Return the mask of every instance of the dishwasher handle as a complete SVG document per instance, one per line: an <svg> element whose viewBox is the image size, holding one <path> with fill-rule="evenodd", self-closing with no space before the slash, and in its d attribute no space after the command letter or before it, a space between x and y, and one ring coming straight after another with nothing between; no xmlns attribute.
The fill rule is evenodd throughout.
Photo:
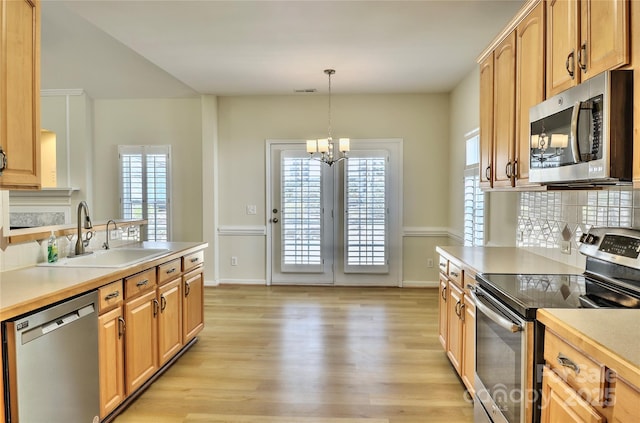
<svg viewBox="0 0 640 423"><path fill-rule="evenodd" d="M95 304L90 304L85 306L51 320L22 333L21 342L24 345L44 335L46 335L56 330L58 330L74 322L92 314L95 313Z"/></svg>

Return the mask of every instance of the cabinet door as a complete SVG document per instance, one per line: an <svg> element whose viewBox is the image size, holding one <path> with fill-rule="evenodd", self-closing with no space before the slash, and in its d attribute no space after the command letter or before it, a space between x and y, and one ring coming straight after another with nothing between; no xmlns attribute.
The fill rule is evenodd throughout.
<svg viewBox="0 0 640 423"><path fill-rule="evenodd" d="M529 112L531 107L545 100L544 80L545 76L544 45L545 28L544 23L544 3L540 2L518 26L516 30L517 41L516 48L516 55L517 59L516 68L517 73L516 82L516 186L528 185L530 163Z"/></svg>
<svg viewBox="0 0 640 423"><path fill-rule="evenodd" d="M126 368L125 375L127 395L131 394L157 371L157 316L159 304L156 298L156 291L154 290L125 303L125 321L126 325L125 338Z"/></svg>
<svg viewBox="0 0 640 423"><path fill-rule="evenodd" d="M638 418L640 415L640 388L629 385L619 378L616 382L614 394L613 423L628 423L637 422Z"/></svg>
<svg viewBox="0 0 640 423"><path fill-rule="evenodd" d="M159 366L161 366L180 350L182 346L182 290L181 279L179 278L171 282L165 284L158 288L158 300L160 304L160 309L158 321L158 348Z"/></svg>
<svg viewBox="0 0 640 423"><path fill-rule="evenodd" d="M40 10L39 0L1 0L0 7L0 87L0 145L7 157L7 164L0 177L0 187L5 188L40 189Z"/></svg>
<svg viewBox="0 0 640 423"><path fill-rule="evenodd" d="M197 335L204 328L204 282L202 269L196 271L183 276L184 285L183 288L184 292L183 301L183 343L185 344Z"/></svg>
<svg viewBox="0 0 640 423"><path fill-rule="evenodd" d="M575 0L549 0L547 4L547 15L546 19L547 35L546 45L547 69L546 73L547 77L546 83L547 97L550 97L564 90L577 84L580 76L577 62L579 29L579 2Z"/></svg>
<svg viewBox="0 0 640 423"><path fill-rule="evenodd" d="M493 164L493 187L513 186L513 172L515 129L515 90L516 68L516 40L515 31L499 44L495 51L494 70L494 141Z"/></svg>
<svg viewBox="0 0 640 423"><path fill-rule="evenodd" d="M629 2L625 0L584 0L580 1L581 29L580 62L582 80L595 76L601 72L619 67L629 62Z"/></svg>
<svg viewBox="0 0 640 423"><path fill-rule="evenodd" d="M480 129L479 133L480 141L480 161L479 165L480 171L480 183L483 188L490 188L492 184L493 162L492 164L493 146L493 137L494 123L493 118L494 96L494 56L492 52L480 65Z"/></svg>
<svg viewBox="0 0 640 423"><path fill-rule="evenodd" d="M564 382L550 369L546 365L543 371L542 396L542 404L541 423L602 423L606 420L592 407L575 391Z"/></svg>
<svg viewBox="0 0 640 423"><path fill-rule="evenodd" d="M445 350L447 350L447 319L448 315L447 304L447 279L444 275L440 274L439 283L439 338L440 342Z"/></svg>
<svg viewBox="0 0 640 423"><path fill-rule="evenodd" d="M456 284L448 283L447 302L448 320L447 333L448 331L447 355L458 374L461 374L462 353L463 319L462 315L463 305L463 292Z"/></svg>
<svg viewBox="0 0 640 423"><path fill-rule="evenodd" d="M122 314L122 307L119 307L99 316L99 355L100 377L100 417L103 418L116 408L124 399L125 395L124 380L124 322Z"/></svg>
<svg viewBox="0 0 640 423"><path fill-rule="evenodd" d="M463 322L463 349L462 372L461 377L471 395L474 396L475 392L474 382L475 378L475 346L476 340L475 321L476 309L475 304L471 298L466 293L464 296L464 308L463 313L464 317Z"/></svg>

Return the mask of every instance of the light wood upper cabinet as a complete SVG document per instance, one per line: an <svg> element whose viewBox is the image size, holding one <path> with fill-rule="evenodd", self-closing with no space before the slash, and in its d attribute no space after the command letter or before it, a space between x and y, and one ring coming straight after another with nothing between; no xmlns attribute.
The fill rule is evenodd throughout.
<svg viewBox="0 0 640 423"><path fill-rule="evenodd" d="M40 189L40 4L39 0L0 0L0 146L3 152L0 156L0 161L6 156L6 165L0 174L0 188L23 189Z"/></svg>
<svg viewBox="0 0 640 423"><path fill-rule="evenodd" d="M539 3L516 28L516 120L515 181L517 186L529 185L528 181L530 164L529 117L529 111L531 107L545 100L545 79L544 42L545 38L544 3Z"/></svg>
<svg viewBox="0 0 640 423"><path fill-rule="evenodd" d="M483 188L492 188L493 160L493 107L494 101L493 97L494 93L494 55L492 52L484 61L480 63L480 128L479 132L480 142L480 161L479 165L480 173L480 183Z"/></svg>
<svg viewBox="0 0 640 423"><path fill-rule="evenodd" d="M625 0L549 0L547 6L547 97L554 95L604 71L616 68L629 63L629 2Z"/></svg>
<svg viewBox="0 0 640 423"><path fill-rule="evenodd" d="M498 45L494 53L494 122L493 173L493 187L514 186L514 175L513 171L515 154L514 150L515 128L515 91L516 69L516 36L514 31Z"/></svg>

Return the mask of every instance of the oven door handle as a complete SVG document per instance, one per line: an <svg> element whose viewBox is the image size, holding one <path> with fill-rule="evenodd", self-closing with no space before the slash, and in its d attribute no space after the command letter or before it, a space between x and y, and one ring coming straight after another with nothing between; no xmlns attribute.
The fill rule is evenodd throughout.
<svg viewBox="0 0 640 423"><path fill-rule="evenodd" d="M493 310L484 304L481 299L477 296L476 292L472 290L470 294L476 305L477 309L483 313L502 328L511 331L512 333L516 333L523 330L522 326L513 322L512 321L497 313Z"/></svg>

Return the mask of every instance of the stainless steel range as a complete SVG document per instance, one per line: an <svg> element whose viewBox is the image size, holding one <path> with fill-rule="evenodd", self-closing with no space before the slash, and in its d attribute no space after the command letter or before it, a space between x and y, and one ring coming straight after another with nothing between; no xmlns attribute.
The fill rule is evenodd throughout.
<svg viewBox="0 0 640 423"><path fill-rule="evenodd" d="M544 328L535 321L537 308L640 308L640 231L620 228L592 228L581 240L580 252L586 256L586 267L584 273L564 275L544 274L542 268L540 274L478 274L474 295L477 307L476 324L476 401L474 405L475 422L504 423L537 423L540 418L540 390L542 379Z"/></svg>

